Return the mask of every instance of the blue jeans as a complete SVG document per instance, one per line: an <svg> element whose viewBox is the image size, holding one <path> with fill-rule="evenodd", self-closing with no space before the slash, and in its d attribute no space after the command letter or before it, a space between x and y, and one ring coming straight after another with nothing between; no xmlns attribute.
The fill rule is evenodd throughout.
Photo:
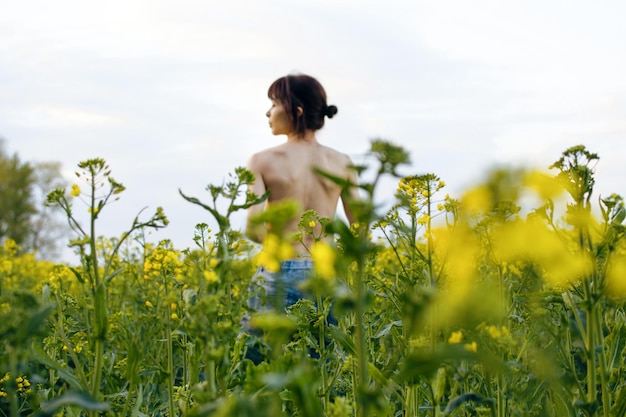
<svg viewBox="0 0 626 417"><path fill-rule="evenodd" d="M313 269L313 261L309 259L299 259L283 261L279 272L272 272L262 267L258 268L251 281L253 295L248 301L248 306L252 312L260 313L273 310L283 313L287 307L296 304L299 300L308 297L298 287L310 277ZM252 340L246 351L246 358L252 360L256 365L267 358L267 352L262 351L256 341ZM249 315L247 313L242 320L243 330L250 335L263 336L260 332L249 327ZM330 312L327 319L330 324L336 325L337 321ZM311 349L311 357L318 358L318 353Z"/></svg>
<svg viewBox="0 0 626 417"><path fill-rule="evenodd" d="M272 272L261 266L257 270L251 281L253 296L249 299L248 305L252 311L261 312L277 309L280 313L287 307L291 306L304 297L304 294L298 288L300 284L308 279L313 269L313 261L309 259L298 259L296 260L288 260L281 262L281 269L277 272Z"/></svg>

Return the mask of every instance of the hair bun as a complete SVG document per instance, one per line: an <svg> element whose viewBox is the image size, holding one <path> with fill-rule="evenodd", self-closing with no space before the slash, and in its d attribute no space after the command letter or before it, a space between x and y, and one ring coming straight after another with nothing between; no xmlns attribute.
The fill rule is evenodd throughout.
<svg viewBox="0 0 626 417"><path fill-rule="evenodd" d="M329 117L327 118L332 118L338 112L338 108L334 105L331 105L326 107L325 116Z"/></svg>

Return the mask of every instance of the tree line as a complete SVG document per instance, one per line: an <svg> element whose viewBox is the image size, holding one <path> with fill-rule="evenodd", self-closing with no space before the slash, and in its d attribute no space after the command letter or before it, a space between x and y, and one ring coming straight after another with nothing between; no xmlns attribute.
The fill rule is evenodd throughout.
<svg viewBox="0 0 626 417"><path fill-rule="evenodd" d="M20 247L22 251L35 253L41 258L52 259L58 256L61 247L59 243L64 241L68 230L59 213L51 207L45 206L46 194L57 187L64 186L66 182L61 173L61 164L57 162L30 162L22 161L16 152L11 155L5 150L4 139L0 138L0 243L12 238Z"/></svg>

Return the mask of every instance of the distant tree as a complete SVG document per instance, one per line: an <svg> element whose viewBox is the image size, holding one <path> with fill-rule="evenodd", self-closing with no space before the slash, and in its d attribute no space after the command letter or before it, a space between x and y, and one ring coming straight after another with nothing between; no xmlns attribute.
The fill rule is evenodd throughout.
<svg viewBox="0 0 626 417"><path fill-rule="evenodd" d="M64 234L65 229L59 217L56 217L49 207L44 206L45 196L56 187L64 185L60 170L60 163L43 163L33 164L21 161L17 154L10 156L4 150L4 141L0 137L0 243L8 238L12 239L26 251L36 251L40 257L50 258L57 254L59 238Z"/></svg>
<svg viewBox="0 0 626 417"><path fill-rule="evenodd" d="M25 245L38 253L40 258L51 259L56 259L59 255L59 243L64 242L70 230L65 218L64 213L57 207L47 206L45 203L47 194L57 188L65 188L66 182L61 173L61 164L58 162L41 162L34 165L35 171L35 178L33 194L36 204L37 212L31 219L31 232L29 236L29 242Z"/></svg>

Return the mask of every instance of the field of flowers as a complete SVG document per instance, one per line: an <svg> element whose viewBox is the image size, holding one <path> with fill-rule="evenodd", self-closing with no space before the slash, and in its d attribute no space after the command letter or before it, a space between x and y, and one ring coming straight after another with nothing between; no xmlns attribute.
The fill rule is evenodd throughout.
<svg viewBox="0 0 626 417"><path fill-rule="evenodd" d="M516 170L493 171L487 180L456 200L446 194L444 182L434 174L398 178L395 204L383 213L372 198L382 177L395 176L399 166L410 162L406 151L388 142L373 140L368 168L374 179L360 183L363 199L352 203L358 222L351 226L306 212L300 222L300 238L307 233L319 238L322 230L336 235L336 247L319 241L310 249L316 270L303 289L310 296L285 310L251 315L251 331L244 332L240 323L248 313L249 282L258 264L274 270L289 253L289 242L278 233L269 235L260 251L230 225L231 214L265 198L245 192L253 177L247 170L238 167L222 185L208 185L206 202L181 192L181 197L210 211L216 225L197 224L194 239L196 247L179 251L170 242L148 243L147 230L169 224L162 210L130 220L128 232L116 238L101 237L97 219L124 190L101 158L80 162L77 182L69 190L59 189L49 194L48 203L64 211L76 236L70 243L81 257L78 266L40 261L8 240L0 246L0 416L300 416L304 417L525 416L626 416L625 312L626 274L625 210L622 196L593 196L596 155L579 145L566 150L547 172ZM258 219L278 231L297 210L290 202L274 205ZM78 211L90 213L87 224L80 223Z"/></svg>

